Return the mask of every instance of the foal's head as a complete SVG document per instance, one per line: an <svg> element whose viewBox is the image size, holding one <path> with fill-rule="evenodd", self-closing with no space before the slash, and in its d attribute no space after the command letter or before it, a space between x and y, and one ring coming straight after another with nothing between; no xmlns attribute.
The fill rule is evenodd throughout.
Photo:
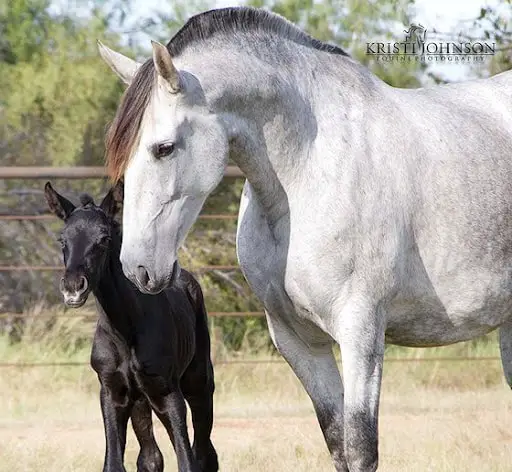
<svg viewBox="0 0 512 472"><path fill-rule="evenodd" d="M87 299L88 295L97 285L100 279L108 257L117 223L113 219L119 209L123 196L123 190L121 182L109 190L100 205L96 205L91 197L87 195L81 196L80 201L81 205L77 207L63 196L56 192L48 181L45 187L45 196L51 211L65 223L59 238L61 244L65 266L65 272L60 282L60 290L64 298L64 302L71 307L81 307Z"/></svg>

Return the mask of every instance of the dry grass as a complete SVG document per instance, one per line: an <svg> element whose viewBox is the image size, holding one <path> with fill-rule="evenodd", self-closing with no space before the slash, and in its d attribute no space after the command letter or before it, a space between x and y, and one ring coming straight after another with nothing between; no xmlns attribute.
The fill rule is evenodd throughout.
<svg viewBox="0 0 512 472"><path fill-rule="evenodd" d="M502 379L499 361L467 362L387 363L385 369L380 422L380 471L510 471L512 467L512 394ZM0 471L76 471L85 472L102 470L104 438L97 394L97 379L88 367L47 367L22 369L0 368ZM219 365L216 369L217 386L215 412L216 416L213 436L223 471L259 471L272 472L327 471L333 469L308 398L286 365ZM73 355L63 353L49 337L11 346L0 337L0 358L7 361L26 360L87 360L89 346L72 346ZM495 343L435 350L392 350L391 357L449 355L454 352L476 355L498 355ZM157 436L166 461L166 470L176 470L174 454L162 428L158 423ZM127 470L133 472L138 448L130 430L126 460Z"/></svg>

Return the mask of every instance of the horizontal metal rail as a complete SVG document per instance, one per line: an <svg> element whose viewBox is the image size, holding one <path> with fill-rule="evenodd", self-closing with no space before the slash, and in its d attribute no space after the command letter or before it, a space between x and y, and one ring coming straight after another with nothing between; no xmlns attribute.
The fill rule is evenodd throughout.
<svg viewBox="0 0 512 472"><path fill-rule="evenodd" d="M59 178L72 179L94 179L107 177L106 170L104 167L94 167L90 166L84 167L35 167L33 166L19 167L0 167L0 179L55 179ZM240 178L244 175L237 166L229 166L225 169L224 177L229 178Z"/></svg>
<svg viewBox="0 0 512 472"><path fill-rule="evenodd" d="M385 358L384 362L412 363L433 362L443 362L478 361L493 362L500 361L500 357L435 357L427 358ZM0 362L0 368L26 368L49 367L66 367L89 366L90 364L86 362L38 362L34 363L26 362ZM223 365L229 365L280 364L286 364L285 359L232 359L234 360L214 361L214 366Z"/></svg>
<svg viewBox="0 0 512 472"><path fill-rule="evenodd" d="M15 221L48 220L52 220L57 219L55 215L51 214L27 215L15 215L11 214L7 215L0 215L0 220L11 221ZM239 216L236 214L200 214L198 219L205 220L236 220Z"/></svg>
<svg viewBox="0 0 512 472"><path fill-rule="evenodd" d="M0 265L0 272L21 271L60 271L64 269L64 266L58 265L59 266L47 265L22 265L18 266L14 265ZM194 272L206 272L216 270L222 271L225 270L238 270L240 266L236 265L208 265L195 268L191 267L187 267L187 270Z"/></svg>
<svg viewBox="0 0 512 472"><path fill-rule="evenodd" d="M92 318L97 319L97 314L90 312L79 312L74 314L57 314L53 315L49 314L35 315L20 313L0 313L0 319L26 319L31 321L60 319ZM264 311L230 312L214 312L208 312L208 317L260 317L264 316Z"/></svg>

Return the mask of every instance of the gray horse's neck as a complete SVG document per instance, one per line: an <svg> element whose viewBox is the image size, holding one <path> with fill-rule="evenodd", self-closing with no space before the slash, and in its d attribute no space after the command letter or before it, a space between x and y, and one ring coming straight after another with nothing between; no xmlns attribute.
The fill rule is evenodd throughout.
<svg viewBox="0 0 512 472"><path fill-rule="evenodd" d="M295 44L285 42L272 52L264 42L260 45L252 44L249 50L255 54L242 57L222 47L207 51L208 61L211 65L205 73L204 58L196 53L191 59L193 63L184 65L198 75L204 91L214 111L223 117L230 137L230 156L244 172L271 225L288 211L287 198L287 189L294 179L305 171L309 155L324 124L326 104L335 102L340 114L340 123L335 133L342 132L341 116L349 116L350 110L360 101L354 98L358 94L363 94L376 79L358 64L347 57L331 54Z"/></svg>

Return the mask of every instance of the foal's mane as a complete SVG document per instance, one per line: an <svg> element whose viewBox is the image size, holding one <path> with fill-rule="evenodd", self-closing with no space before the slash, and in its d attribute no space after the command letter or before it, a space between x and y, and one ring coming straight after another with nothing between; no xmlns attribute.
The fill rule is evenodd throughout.
<svg viewBox="0 0 512 472"><path fill-rule="evenodd" d="M338 55L349 56L346 52L336 46L322 42L305 33L293 24L282 17L264 10L245 7L233 7L207 11L190 18L187 22L169 42L166 46L172 57L177 57L191 44L205 41L217 35L231 36L249 32L261 32L288 39L298 44L318 50ZM115 117L109 129L106 139L106 162L108 173L114 181L120 180L137 140L144 112L149 103L155 81L155 72L153 60L149 59L142 64L132 82L125 92Z"/></svg>
<svg viewBox="0 0 512 472"><path fill-rule="evenodd" d="M86 193L82 193L79 197L80 203L83 206L90 205L90 204L94 205L94 200L92 196Z"/></svg>

